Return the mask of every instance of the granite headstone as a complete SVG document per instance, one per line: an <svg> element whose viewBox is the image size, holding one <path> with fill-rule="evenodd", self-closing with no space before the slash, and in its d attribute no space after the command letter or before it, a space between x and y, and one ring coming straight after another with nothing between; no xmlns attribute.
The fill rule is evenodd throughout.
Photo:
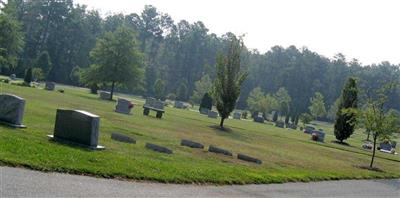
<svg viewBox="0 0 400 198"><path fill-rule="evenodd" d="M73 110L57 109L56 119L54 131L54 135L49 135L49 137L54 139L55 141L59 141L78 145L90 148L91 149L104 149L104 147L98 145L98 144L100 117L91 113L85 111L77 110Z"/></svg>
<svg viewBox="0 0 400 198"><path fill-rule="evenodd" d="M211 118L217 118L218 117L218 113L214 111L210 110L209 112L208 110L208 117Z"/></svg>
<svg viewBox="0 0 400 198"><path fill-rule="evenodd" d="M233 117L235 119L240 120L241 118L241 112L234 112Z"/></svg>
<svg viewBox="0 0 400 198"><path fill-rule="evenodd" d="M132 113L131 112L131 110L134 106L134 104L130 101L122 98L118 98L116 107L115 111L119 113L128 114Z"/></svg>
<svg viewBox="0 0 400 198"><path fill-rule="evenodd" d="M55 89L55 83L53 82L46 82L45 85L45 89L50 91L54 91Z"/></svg>
<svg viewBox="0 0 400 198"><path fill-rule="evenodd" d="M19 128L25 128L26 126L22 124L23 120L25 105L25 99L22 98L14 95L8 94L0 94L0 123L2 123L9 126Z"/></svg>
<svg viewBox="0 0 400 198"><path fill-rule="evenodd" d="M100 99L105 100L110 100L111 94L110 92L104 91L99 91L98 94L99 92Z"/></svg>

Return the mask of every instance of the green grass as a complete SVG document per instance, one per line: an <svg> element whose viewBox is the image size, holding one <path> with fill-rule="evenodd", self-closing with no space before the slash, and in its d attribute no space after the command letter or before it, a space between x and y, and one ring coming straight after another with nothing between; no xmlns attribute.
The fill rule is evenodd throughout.
<svg viewBox="0 0 400 198"><path fill-rule="evenodd" d="M0 92L16 94L27 100L24 121L28 128L24 129L14 129L0 126L0 164L25 167L38 170L63 172L111 178L123 178L174 183L205 183L228 184L263 183L279 183L293 181L308 181L342 179L383 178L400 178L400 156L378 152L375 164L385 172L370 171L356 167L369 164L371 152L360 149L365 135L358 131L348 141L351 146L344 146L332 143L333 135L327 135L325 144L310 141L310 136L298 131L277 128L270 125L241 120L227 120L226 125L232 132L222 132L211 127L219 123L218 119L211 119L193 111L176 109L167 107L166 112L162 119L156 119L152 111L152 116L146 117L142 115L142 100L135 97L134 102L138 104L134 109L132 116L114 113L115 102L99 100L97 96L89 94L88 90L62 86L66 93L45 91L41 89L16 86L0 83ZM57 108L65 108L85 110L101 116L99 144L107 148L103 151L93 151L49 141L46 135L52 134ZM231 150L234 154L242 153L259 158L263 161L262 165L244 162L234 158L219 155L201 150L179 146L181 138L186 138L200 142L206 145L214 145ZM118 132L129 135L137 139L137 144L127 144L114 141L110 139L111 132ZM173 150L174 154L168 155L151 151L144 147L146 141L165 146ZM328 134L332 134L331 126L322 124Z"/></svg>

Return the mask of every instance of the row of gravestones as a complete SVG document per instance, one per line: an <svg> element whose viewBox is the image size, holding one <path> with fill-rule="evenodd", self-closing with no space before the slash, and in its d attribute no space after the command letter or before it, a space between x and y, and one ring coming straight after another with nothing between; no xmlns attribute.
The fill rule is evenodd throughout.
<svg viewBox="0 0 400 198"><path fill-rule="evenodd" d="M85 111L77 110L57 109L54 131L53 135L48 135L48 137L55 141L86 147L95 150L101 150L106 148L98 144L100 121L100 117L91 113ZM26 127L22 124L25 107L25 100L22 98L14 95L4 94L0 94L0 119L3 123L13 127ZM146 143L145 147L155 151L170 154L174 153L169 148L150 143ZM136 143L136 140L128 136L116 133L112 133L111 138L118 141L130 143ZM192 148L205 148L202 144L188 140L181 140L181 146L188 146ZM226 155L232 156L232 153L226 150L211 145L208 150L209 152L220 153ZM261 160L242 154L238 154L238 159L244 160L261 164Z"/></svg>
<svg viewBox="0 0 400 198"><path fill-rule="evenodd" d="M53 82L48 81L46 82L45 83L45 89L51 91L55 90L55 88L56 84ZM14 80L13 81L17 80L16 75L14 74L12 74L9 76L10 80Z"/></svg>
<svg viewBox="0 0 400 198"><path fill-rule="evenodd" d="M199 110L200 114L206 115L210 118L212 118L216 119L218 116L218 112L210 110L205 108L202 108ZM233 119L235 119L240 120L241 118L241 112L240 112L237 111L233 113Z"/></svg>

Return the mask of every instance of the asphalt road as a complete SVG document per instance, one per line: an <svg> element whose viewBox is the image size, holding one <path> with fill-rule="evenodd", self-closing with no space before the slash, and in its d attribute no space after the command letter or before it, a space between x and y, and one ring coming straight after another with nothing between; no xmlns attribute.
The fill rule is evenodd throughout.
<svg viewBox="0 0 400 198"><path fill-rule="evenodd" d="M400 198L400 180L349 180L320 182L304 183L296 183L261 185L243 185L223 186L201 185L183 185L122 181L56 173L46 173L16 168L0 167L0 197L282 197L286 198L291 197L337 197L366 198L370 197L379 198L391 197L396 198Z"/></svg>

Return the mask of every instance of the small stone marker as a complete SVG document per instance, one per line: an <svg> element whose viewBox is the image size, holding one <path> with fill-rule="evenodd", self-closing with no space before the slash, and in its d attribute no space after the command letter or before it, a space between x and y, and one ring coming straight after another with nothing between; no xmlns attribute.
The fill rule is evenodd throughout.
<svg viewBox="0 0 400 198"><path fill-rule="evenodd" d="M22 124L24 114L25 104L25 99L22 98L14 95L8 94L0 94L0 123L5 124L5 125L17 128L26 128L26 126Z"/></svg>
<svg viewBox="0 0 400 198"><path fill-rule="evenodd" d="M174 104L175 109L176 108L183 109L184 107L184 103L181 101L175 101Z"/></svg>
<svg viewBox="0 0 400 198"><path fill-rule="evenodd" d="M184 146L190 147L193 148L199 148L203 149L204 147L204 145L200 143L195 142L190 140L182 139L181 141L181 145Z"/></svg>
<svg viewBox="0 0 400 198"><path fill-rule="evenodd" d="M121 142L132 144L136 144L136 140L128 136L122 134L116 133L112 133L111 135L111 139Z"/></svg>
<svg viewBox="0 0 400 198"><path fill-rule="evenodd" d="M254 120L255 121L253 122L264 123L264 119L263 116L259 115L258 115L253 118Z"/></svg>
<svg viewBox="0 0 400 198"><path fill-rule="evenodd" d="M115 111L119 113L128 114L132 113L131 112L131 110L134 106L134 104L130 101L122 98L118 98L116 107Z"/></svg>
<svg viewBox="0 0 400 198"><path fill-rule="evenodd" d="M324 142L325 133L323 131L319 131L315 130L312 132L312 140L320 142Z"/></svg>
<svg viewBox="0 0 400 198"><path fill-rule="evenodd" d="M379 148L380 146L380 150L391 151L393 147L392 146L389 142L382 142L381 144L380 142Z"/></svg>
<svg viewBox="0 0 400 198"><path fill-rule="evenodd" d="M235 119L240 120L241 118L241 112L234 112L233 117Z"/></svg>
<svg viewBox="0 0 400 198"><path fill-rule="evenodd" d="M100 99L105 100L110 100L111 94L110 92L103 91L99 91L99 93Z"/></svg>
<svg viewBox="0 0 400 198"><path fill-rule="evenodd" d="M211 152L225 155L230 156L232 156L232 153L230 151L220 148L219 148L215 146L210 145L208 151Z"/></svg>
<svg viewBox="0 0 400 198"><path fill-rule="evenodd" d="M53 82L46 82L45 85L45 89L50 91L54 91L55 89L55 83Z"/></svg>
<svg viewBox="0 0 400 198"><path fill-rule="evenodd" d="M276 121L275 126L279 128L284 128L284 122L282 121Z"/></svg>
<svg viewBox="0 0 400 198"><path fill-rule="evenodd" d="M78 145L90 148L96 150L104 149L104 147L98 145L99 127L100 121L100 117L85 111L77 110L73 110L57 109L56 120L54 132L54 135L49 135L49 137L54 139L55 141L59 141Z"/></svg>
<svg viewBox="0 0 400 198"><path fill-rule="evenodd" d="M249 162L253 162L258 164L262 164L262 161L256 158L251 157L243 154L238 154L237 158L241 160L247 161Z"/></svg>
<svg viewBox="0 0 400 198"><path fill-rule="evenodd" d="M200 114L207 115L208 115L208 113L209 109L205 108L202 108L199 110Z"/></svg>
<svg viewBox="0 0 400 198"><path fill-rule="evenodd" d="M145 147L154 151L160 152L162 153L171 154L173 153L172 150L168 149L169 148L164 147L149 143L146 143Z"/></svg>
<svg viewBox="0 0 400 198"><path fill-rule="evenodd" d="M210 110L208 112L208 117L211 118L217 118L218 117L218 113L214 111Z"/></svg>
<svg viewBox="0 0 400 198"><path fill-rule="evenodd" d="M16 80L16 75L14 74L12 74L9 76L10 80Z"/></svg>

